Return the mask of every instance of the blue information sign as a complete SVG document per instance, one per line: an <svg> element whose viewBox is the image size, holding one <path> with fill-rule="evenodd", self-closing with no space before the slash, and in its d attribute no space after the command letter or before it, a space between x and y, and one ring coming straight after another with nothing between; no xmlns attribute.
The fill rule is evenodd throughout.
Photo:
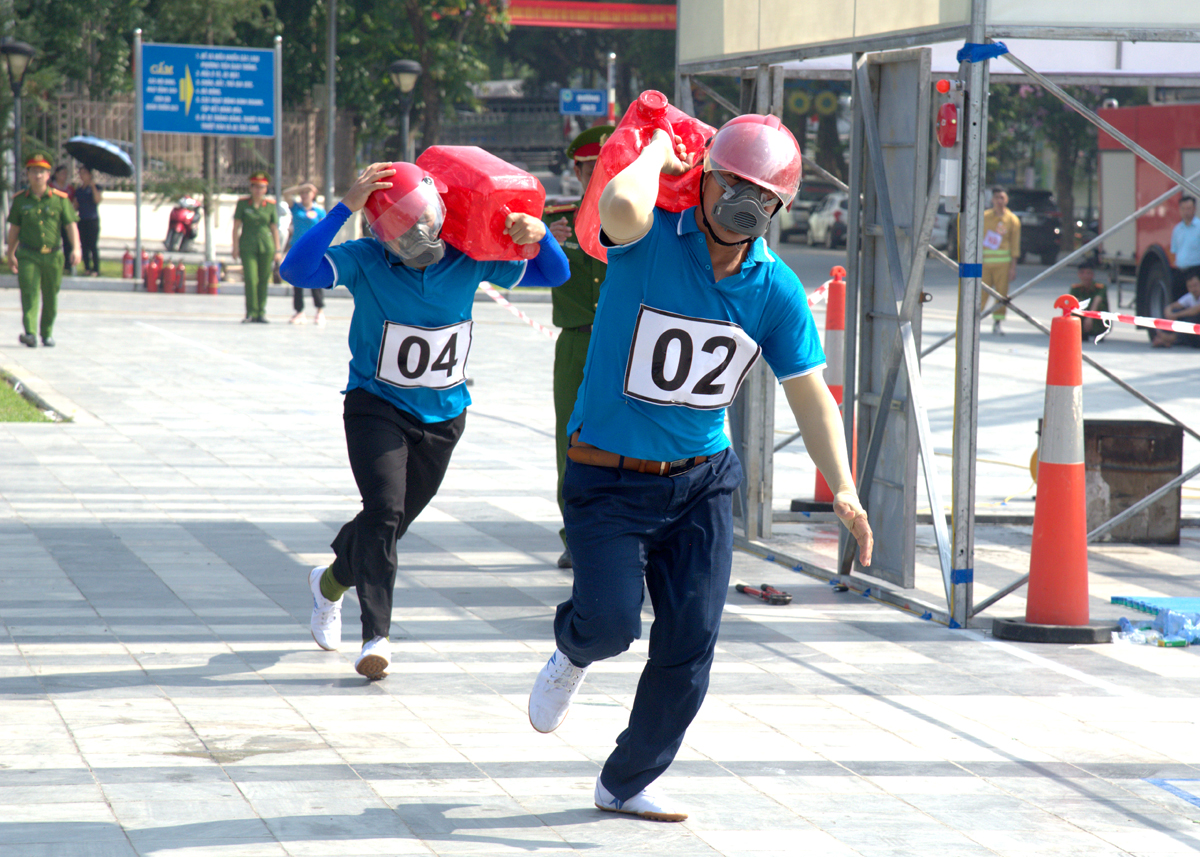
<svg viewBox="0 0 1200 857"><path fill-rule="evenodd" d="M275 136L274 94L275 86L273 50L214 46L147 44L142 47L141 77L144 132L263 137Z"/></svg>
<svg viewBox="0 0 1200 857"><path fill-rule="evenodd" d="M560 115L606 115L608 106L607 92L602 89L560 89Z"/></svg>

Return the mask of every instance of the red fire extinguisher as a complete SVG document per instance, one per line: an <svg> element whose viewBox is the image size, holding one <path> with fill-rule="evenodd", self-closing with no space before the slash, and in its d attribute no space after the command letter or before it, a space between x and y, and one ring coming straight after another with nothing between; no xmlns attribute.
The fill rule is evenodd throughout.
<svg viewBox="0 0 1200 857"><path fill-rule="evenodd" d="M196 273L196 282L197 294L204 294L208 292L208 268L206 263L202 262L197 266Z"/></svg>
<svg viewBox="0 0 1200 857"><path fill-rule="evenodd" d="M218 285L220 278L220 267L218 262L213 261L208 263L208 286L209 294L218 294Z"/></svg>
<svg viewBox="0 0 1200 857"><path fill-rule="evenodd" d="M176 267L173 262L167 261L163 270L163 291L167 293L175 293L175 275Z"/></svg>
<svg viewBox="0 0 1200 857"><path fill-rule="evenodd" d="M148 292L158 292L158 272L156 260L152 259L143 263L143 274L145 287Z"/></svg>
<svg viewBox="0 0 1200 857"><path fill-rule="evenodd" d="M134 257L129 248L127 246L125 252L122 258L122 278L129 279L134 277Z"/></svg>

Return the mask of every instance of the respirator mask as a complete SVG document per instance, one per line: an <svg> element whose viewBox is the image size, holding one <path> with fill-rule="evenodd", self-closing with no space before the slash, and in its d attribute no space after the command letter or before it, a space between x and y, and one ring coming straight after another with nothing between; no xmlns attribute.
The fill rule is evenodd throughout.
<svg viewBox="0 0 1200 857"><path fill-rule="evenodd" d="M427 210L421 221L397 238L384 242L385 247L408 267L423 268L437 263L443 258L445 251L445 244L439 237L443 220L443 216L431 217L438 213L432 208Z"/></svg>
<svg viewBox="0 0 1200 857"><path fill-rule="evenodd" d="M771 218L780 207L780 200L775 194L747 180L741 181L731 186L719 170L713 170L708 173L722 189L723 193L712 206L713 220L726 229L753 238L763 237L768 231Z"/></svg>

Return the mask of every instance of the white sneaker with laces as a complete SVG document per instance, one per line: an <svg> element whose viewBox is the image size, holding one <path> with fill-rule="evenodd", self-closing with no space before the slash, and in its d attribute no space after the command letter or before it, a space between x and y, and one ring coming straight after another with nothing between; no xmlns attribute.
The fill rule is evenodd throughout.
<svg viewBox="0 0 1200 857"><path fill-rule="evenodd" d="M594 803L601 810L628 814L655 821L674 822L682 821L688 819L688 814L652 787L648 787L627 800L622 801L611 794L603 785L598 775L595 786Z"/></svg>
<svg viewBox="0 0 1200 857"><path fill-rule="evenodd" d="M331 601L323 596L320 589L320 580L327 567L315 567L310 573L310 588L313 598L313 608L310 621L311 633L318 646L328 651L335 651L340 647L342 624L341 612L342 600Z"/></svg>
<svg viewBox="0 0 1200 857"><path fill-rule="evenodd" d="M355 668L357 672L371 680L381 679L387 675L386 671L390 663L390 643L387 637L377 636L364 644L361 652L355 662Z"/></svg>
<svg viewBox="0 0 1200 857"><path fill-rule="evenodd" d="M534 729L543 733L553 732L565 719L572 701L579 690L589 668L576 667L558 648L541 669L531 691L528 703L529 720Z"/></svg>

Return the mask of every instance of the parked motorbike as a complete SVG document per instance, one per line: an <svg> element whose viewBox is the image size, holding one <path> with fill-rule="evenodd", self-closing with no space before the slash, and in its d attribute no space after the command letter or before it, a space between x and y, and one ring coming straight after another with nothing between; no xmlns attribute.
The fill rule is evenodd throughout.
<svg viewBox="0 0 1200 857"><path fill-rule="evenodd" d="M199 201L192 197L186 196L180 198L170 212L168 230L165 242L167 250L171 252L187 252L190 248L198 233L198 227L202 217L202 213Z"/></svg>

